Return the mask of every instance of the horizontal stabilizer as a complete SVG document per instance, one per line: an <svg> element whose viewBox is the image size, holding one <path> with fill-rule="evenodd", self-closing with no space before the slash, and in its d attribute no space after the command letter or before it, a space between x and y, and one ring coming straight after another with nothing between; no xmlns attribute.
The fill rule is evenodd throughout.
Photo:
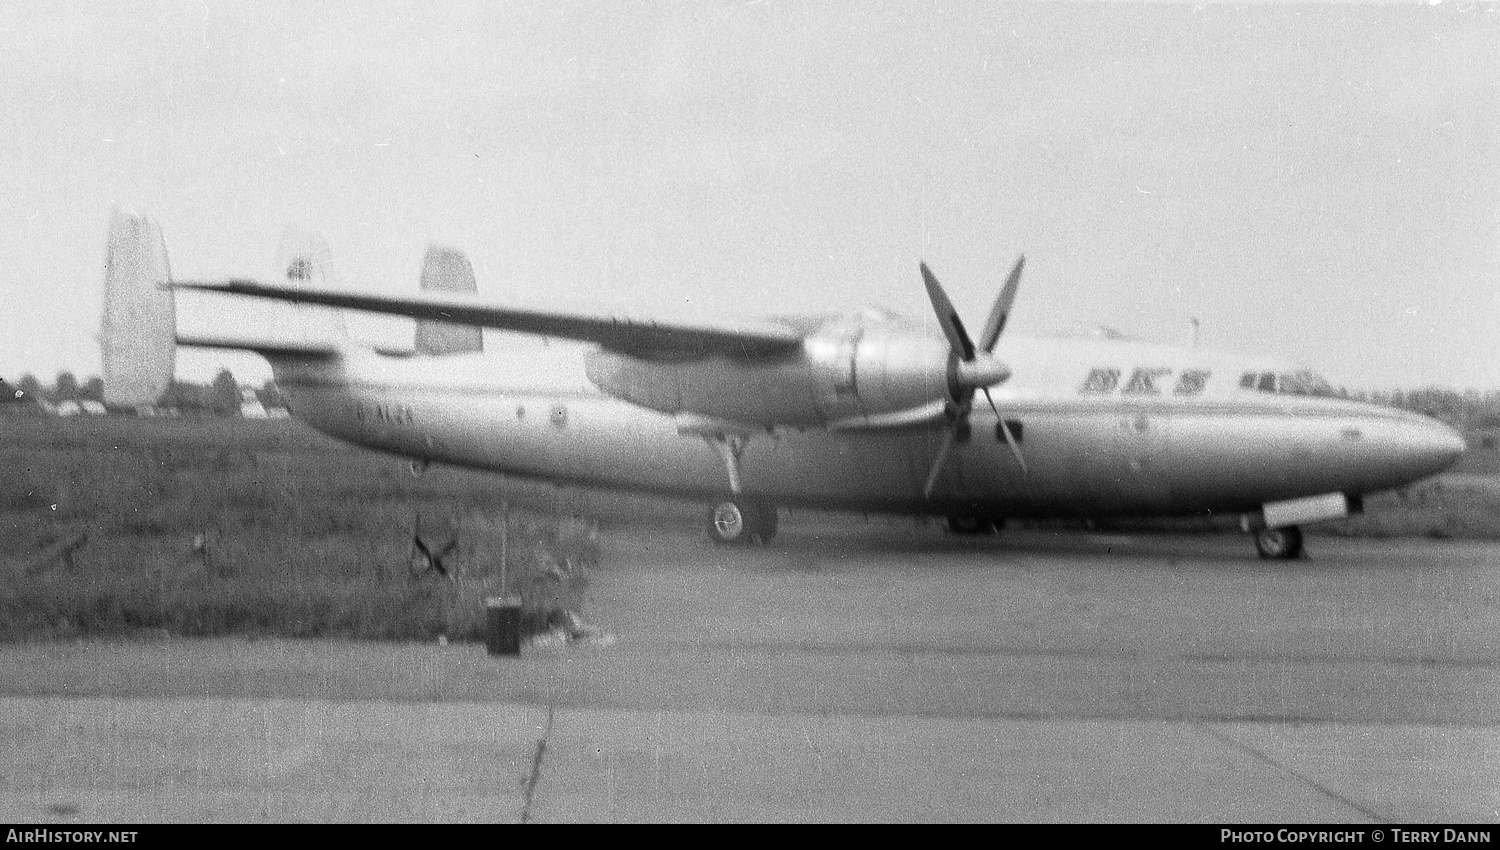
<svg viewBox="0 0 1500 850"><path fill-rule="evenodd" d="M287 341L258 338L242 338L223 335L211 336L199 336L178 333L176 343L182 346L233 350L254 352L267 357L288 358L300 357L311 360L323 360L338 357L343 349L332 341Z"/></svg>
<svg viewBox="0 0 1500 850"><path fill-rule="evenodd" d="M179 346L253 352L275 362L319 362L338 358L351 344L341 311L322 306L278 303L267 313L234 314L220 308L210 328L177 333L176 340ZM299 226L289 226L284 232L274 260L277 273L283 277L285 286L302 289L336 288L340 282L328 244L317 234Z"/></svg>
<svg viewBox="0 0 1500 850"><path fill-rule="evenodd" d="M173 282L175 287L258 297L294 303L316 304L453 323L515 331L595 343L622 354L647 358L676 358L719 355L741 358L775 357L800 350L803 334L777 322L671 322L520 309L486 304L471 297L434 293L411 296L379 295L347 290L308 289L236 279L210 282Z"/></svg>
<svg viewBox="0 0 1500 850"><path fill-rule="evenodd" d="M322 236L294 224L285 230L276 255L276 268L287 286L305 288L338 288L340 282L331 251ZM312 346L337 343L348 339L348 334L343 315L335 310L314 306L299 305L288 309L276 322L278 338Z"/></svg>

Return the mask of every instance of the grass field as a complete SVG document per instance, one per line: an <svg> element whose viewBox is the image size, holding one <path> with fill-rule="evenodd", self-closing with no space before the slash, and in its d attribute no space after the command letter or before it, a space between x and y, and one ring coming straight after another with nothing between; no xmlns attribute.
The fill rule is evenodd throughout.
<svg viewBox="0 0 1500 850"><path fill-rule="evenodd" d="M1493 430L1474 430L1464 434L1468 447L1468 451L1450 472L1462 475L1500 475L1500 432Z"/></svg>
<svg viewBox="0 0 1500 850"><path fill-rule="evenodd" d="M1500 539L1500 475L1472 473L1451 473L1418 483L1399 491L1376 494L1366 498L1365 512L1341 521L1317 527L1319 531L1345 536L1370 537L1394 537L1417 536L1436 538Z"/></svg>
<svg viewBox="0 0 1500 850"><path fill-rule="evenodd" d="M349 638L474 640L483 636L483 598L501 593L503 553L505 592L522 597L524 627L536 632L561 610L578 611L597 550L588 521L507 509L492 477L448 468L413 477L407 461L349 447L285 420L79 418L0 418L0 562L7 588L0 598L0 640L112 634L336 636ZM413 537L433 553L441 553L446 578L429 569Z"/></svg>
<svg viewBox="0 0 1500 850"><path fill-rule="evenodd" d="M525 629L539 632L562 611L579 612L599 552L589 518L508 507L496 476L442 467L414 477L406 461L339 443L289 420L0 417L0 602L0 640L11 641L87 635L261 635L413 640L477 640L483 635L483 598L501 593L503 559L505 591L522 597ZM1452 474L1367 499L1365 514L1314 528L1319 533L1369 537L1500 538L1500 477L1488 471L1494 460L1482 450L1471 453ZM433 552L443 552L447 578L428 572L413 537Z"/></svg>

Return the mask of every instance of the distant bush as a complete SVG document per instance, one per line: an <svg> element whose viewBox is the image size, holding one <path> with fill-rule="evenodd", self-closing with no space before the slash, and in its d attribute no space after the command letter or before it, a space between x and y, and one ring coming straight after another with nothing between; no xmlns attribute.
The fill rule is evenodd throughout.
<svg viewBox="0 0 1500 850"><path fill-rule="evenodd" d="M1419 388L1421 389L1366 392L1344 392L1343 396L1357 400L1394 407L1431 416L1463 430L1493 429L1500 426L1500 390L1483 393L1474 390L1460 391L1437 387Z"/></svg>
<svg viewBox="0 0 1500 850"><path fill-rule="evenodd" d="M1366 498L1364 512L1336 522L1316 526L1317 530L1341 536L1376 537L1482 538L1487 539L1500 538L1500 478L1460 475L1426 480L1397 491L1376 494Z"/></svg>

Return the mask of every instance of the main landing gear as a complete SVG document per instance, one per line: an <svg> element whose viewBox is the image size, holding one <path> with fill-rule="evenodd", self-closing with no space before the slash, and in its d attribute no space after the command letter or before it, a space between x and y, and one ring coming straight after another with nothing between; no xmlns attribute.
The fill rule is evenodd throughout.
<svg viewBox="0 0 1500 850"><path fill-rule="evenodd" d="M719 454L724 464L729 486L729 494L710 506L707 518L707 529L711 540L720 545L766 544L774 538L778 529L778 509L773 503L742 496L740 459L749 441L749 435L745 433L731 433L719 430L697 431L682 431L682 433L699 433Z"/></svg>
<svg viewBox="0 0 1500 850"><path fill-rule="evenodd" d="M1303 537L1301 529L1295 525L1276 528L1267 528L1255 532L1255 544L1260 557L1264 559L1297 559L1303 555Z"/></svg>
<svg viewBox="0 0 1500 850"><path fill-rule="evenodd" d="M778 528L778 511L774 504L732 497L717 502L709 508L707 525L710 538L716 543L722 545L744 545L752 543L768 544L775 536Z"/></svg>

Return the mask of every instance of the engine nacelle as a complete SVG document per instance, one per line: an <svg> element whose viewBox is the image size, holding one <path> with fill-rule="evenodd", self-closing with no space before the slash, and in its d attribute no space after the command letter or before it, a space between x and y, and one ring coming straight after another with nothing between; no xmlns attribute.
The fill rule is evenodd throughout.
<svg viewBox="0 0 1500 850"><path fill-rule="evenodd" d="M673 361L648 360L608 351L593 352L587 360L587 376L600 389L616 397L669 414L690 413L764 427L812 427L905 411L952 397L957 368L969 368L963 379L972 377L970 364L952 364L948 343L923 332L921 328L892 318L873 322L860 318L830 320L805 338L801 351L776 359L739 359L721 356ZM1004 369L983 373L1003 381Z"/></svg>

